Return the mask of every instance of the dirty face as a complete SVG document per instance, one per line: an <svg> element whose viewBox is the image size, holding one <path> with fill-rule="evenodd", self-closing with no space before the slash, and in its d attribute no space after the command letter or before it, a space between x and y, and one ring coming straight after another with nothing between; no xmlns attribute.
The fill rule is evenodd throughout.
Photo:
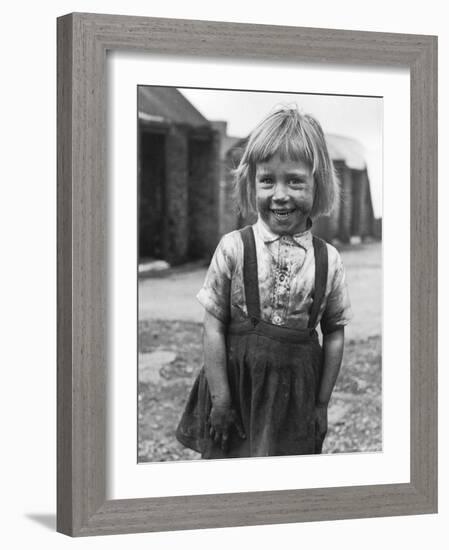
<svg viewBox="0 0 449 550"><path fill-rule="evenodd" d="M289 160L282 160L279 155L275 155L265 162L257 164L255 178L256 204L259 215L274 233L293 235L306 230L307 220L313 207L314 195L314 180L310 166L301 161Z"/></svg>

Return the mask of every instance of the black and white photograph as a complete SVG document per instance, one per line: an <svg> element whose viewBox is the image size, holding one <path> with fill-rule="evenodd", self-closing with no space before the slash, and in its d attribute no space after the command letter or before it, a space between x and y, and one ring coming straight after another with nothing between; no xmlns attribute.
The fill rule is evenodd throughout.
<svg viewBox="0 0 449 550"><path fill-rule="evenodd" d="M138 267L138 463L154 462L382 451L382 136L383 106L381 97L162 87L138 85Z"/></svg>

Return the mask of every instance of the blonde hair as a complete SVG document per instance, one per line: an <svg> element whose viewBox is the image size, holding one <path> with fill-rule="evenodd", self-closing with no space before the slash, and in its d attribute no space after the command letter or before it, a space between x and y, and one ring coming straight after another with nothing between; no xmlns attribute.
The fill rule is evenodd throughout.
<svg viewBox="0 0 449 550"><path fill-rule="evenodd" d="M330 157L321 125L312 115L300 113L297 107L282 106L275 110L259 123L249 136L238 167L234 171L235 196L240 210L244 216L256 212L255 189L255 180L256 164L267 161L277 154L284 160L302 161L311 168L315 183L314 202L310 216L314 218L331 212L339 197L339 185L332 161Z"/></svg>

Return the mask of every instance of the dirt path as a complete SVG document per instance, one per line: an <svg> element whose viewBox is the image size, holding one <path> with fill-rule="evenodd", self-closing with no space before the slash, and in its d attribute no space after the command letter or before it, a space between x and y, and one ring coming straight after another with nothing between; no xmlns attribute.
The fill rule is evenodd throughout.
<svg viewBox="0 0 449 550"><path fill-rule="evenodd" d="M346 271L348 284L354 315L354 319L347 329L347 339L358 340L381 334L382 288L381 252L381 243L370 243L346 249L341 252ZM156 319L201 322L203 318L203 307L196 301L195 296L203 282L206 272L205 268L195 268L186 272L174 272L164 276L146 279L142 280L139 284L139 321Z"/></svg>

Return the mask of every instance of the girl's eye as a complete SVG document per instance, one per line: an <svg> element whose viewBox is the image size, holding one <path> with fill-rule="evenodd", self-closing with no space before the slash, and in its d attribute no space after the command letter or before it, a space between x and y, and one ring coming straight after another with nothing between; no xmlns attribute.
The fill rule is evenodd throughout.
<svg viewBox="0 0 449 550"><path fill-rule="evenodd" d="M304 186L306 182L305 182L301 179L292 178L294 179L290 180L290 185L296 187Z"/></svg>
<svg viewBox="0 0 449 550"><path fill-rule="evenodd" d="M259 180L261 184L268 185L272 185L273 183L273 179L269 177L263 177Z"/></svg>

